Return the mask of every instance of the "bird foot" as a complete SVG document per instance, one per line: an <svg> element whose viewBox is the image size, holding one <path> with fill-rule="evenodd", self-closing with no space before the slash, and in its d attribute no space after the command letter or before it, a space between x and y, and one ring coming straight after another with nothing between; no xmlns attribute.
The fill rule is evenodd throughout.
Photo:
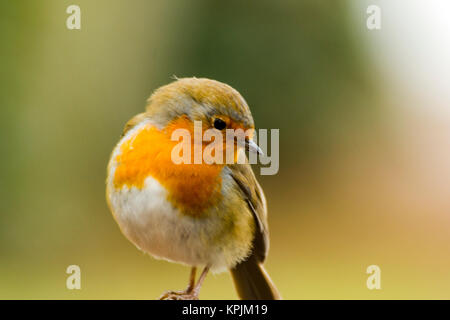
<svg viewBox="0 0 450 320"><path fill-rule="evenodd" d="M168 291L163 294L159 299L160 300L199 300L198 295L198 293L193 290L189 291L187 290L183 290L185 291Z"/></svg>

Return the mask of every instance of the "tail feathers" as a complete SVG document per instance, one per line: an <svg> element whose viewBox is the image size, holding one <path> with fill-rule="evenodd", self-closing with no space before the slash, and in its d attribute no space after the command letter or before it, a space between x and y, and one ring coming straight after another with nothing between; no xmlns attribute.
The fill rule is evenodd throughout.
<svg viewBox="0 0 450 320"><path fill-rule="evenodd" d="M240 263L230 270L239 297L243 300L280 300L281 296L264 268L263 265L256 261L255 257L251 256L247 260Z"/></svg>

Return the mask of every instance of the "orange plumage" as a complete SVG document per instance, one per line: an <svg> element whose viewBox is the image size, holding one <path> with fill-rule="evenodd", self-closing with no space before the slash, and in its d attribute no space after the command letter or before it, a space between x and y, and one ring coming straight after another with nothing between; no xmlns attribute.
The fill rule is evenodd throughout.
<svg viewBox="0 0 450 320"><path fill-rule="evenodd" d="M220 190L221 184L221 179L220 175L223 165L193 164L194 152L191 152L192 158L191 164L174 164L171 158L171 152L178 142L171 140L172 132L177 129L187 129L193 138L193 124L184 116L170 123L164 130L160 130L150 125L136 134L121 145L121 151L116 160L119 164L116 169L114 179L115 188L120 188L124 185L141 189L146 178L150 176L159 181L168 191L169 195L168 200L185 214L194 215L200 215L207 208L215 204L221 196Z"/></svg>

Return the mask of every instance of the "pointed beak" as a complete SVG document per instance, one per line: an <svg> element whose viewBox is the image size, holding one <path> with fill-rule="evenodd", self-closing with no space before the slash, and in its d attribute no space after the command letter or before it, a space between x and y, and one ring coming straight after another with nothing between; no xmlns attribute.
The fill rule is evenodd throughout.
<svg viewBox="0 0 450 320"><path fill-rule="evenodd" d="M245 139L245 150L249 151L250 152L256 153L260 155L264 155L263 151L261 149L253 140L246 138Z"/></svg>

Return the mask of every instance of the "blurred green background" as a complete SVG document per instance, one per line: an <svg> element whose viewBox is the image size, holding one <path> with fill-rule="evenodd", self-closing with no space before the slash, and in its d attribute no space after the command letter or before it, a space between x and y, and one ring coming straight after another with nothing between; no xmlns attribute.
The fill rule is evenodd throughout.
<svg viewBox="0 0 450 320"><path fill-rule="evenodd" d="M436 13L449 13L450 5L444 2L368 1L221 1L67 0L9 1L0 3L0 109L0 299L155 299L165 290L185 288L190 269L146 256L123 237L108 210L105 199L105 182L107 160L127 120L144 109L145 101L154 89L171 81L171 75L206 77L228 83L240 91L251 107L258 128L280 128L280 172L275 176L258 176L268 200L272 244L266 266L285 299L343 299L450 298L450 210L449 101L449 24ZM229 274L209 275L199 298L206 299L236 299ZM382 29L374 32L366 29L367 4L378 4L382 9ZM72 264L81 266L82 290L66 290L66 267ZM81 7L81 30L66 29L66 8L73 3ZM366 289L366 268L373 263L381 267L381 290Z"/></svg>

